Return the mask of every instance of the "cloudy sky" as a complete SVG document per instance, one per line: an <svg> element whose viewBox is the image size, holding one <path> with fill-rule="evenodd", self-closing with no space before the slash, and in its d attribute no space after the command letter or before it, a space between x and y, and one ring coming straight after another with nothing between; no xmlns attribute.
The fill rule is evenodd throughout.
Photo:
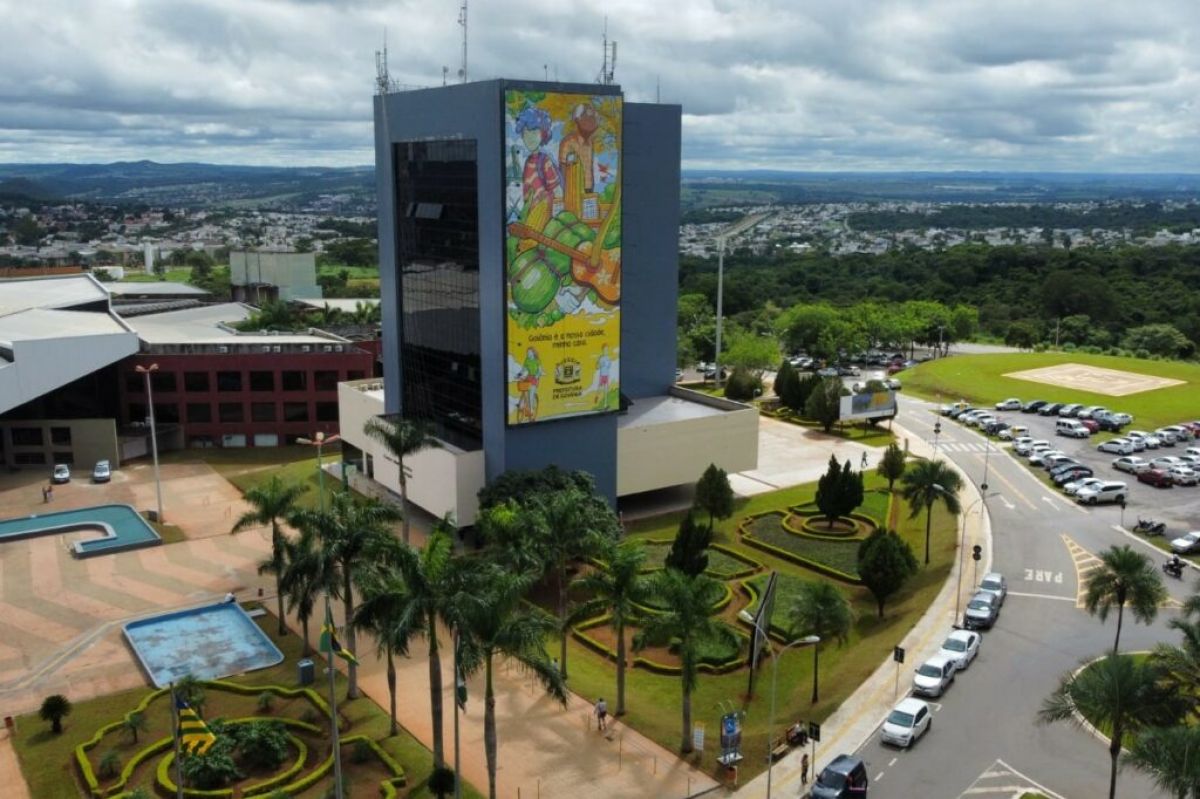
<svg viewBox="0 0 1200 799"><path fill-rule="evenodd" d="M605 13L610 38L619 41L616 77L630 100L680 102L684 112L685 167L827 170L988 169L1014 170L1200 172L1200 8L1195 0L618 0L584 3L573 0L473 0L470 9L470 77L554 78L591 83L600 71ZM403 85L440 85L443 64L456 73L460 57L459 0L0 0L0 162L152 160L261 164L368 164L372 161L370 108L375 56L387 29L392 76Z"/></svg>

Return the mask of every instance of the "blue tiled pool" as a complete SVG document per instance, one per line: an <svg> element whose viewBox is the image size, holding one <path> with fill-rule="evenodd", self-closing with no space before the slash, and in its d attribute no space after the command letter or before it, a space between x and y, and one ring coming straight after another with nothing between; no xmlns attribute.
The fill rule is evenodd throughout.
<svg viewBox="0 0 1200 799"><path fill-rule="evenodd" d="M155 530L129 505L111 504L9 519L0 521L0 542L45 535L90 530L98 532L98 538L75 542L73 548L76 556L83 557L161 544L161 539Z"/></svg>
<svg viewBox="0 0 1200 799"><path fill-rule="evenodd" d="M146 672L158 688L189 674L199 679L218 679L247 671L269 667L282 662L284 656L239 604L229 602L195 608L128 623L124 628L125 635Z"/></svg>

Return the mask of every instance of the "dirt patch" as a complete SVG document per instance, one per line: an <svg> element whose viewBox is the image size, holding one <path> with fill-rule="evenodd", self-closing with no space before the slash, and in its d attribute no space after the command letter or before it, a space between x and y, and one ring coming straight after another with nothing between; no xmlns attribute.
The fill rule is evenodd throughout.
<svg viewBox="0 0 1200 799"><path fill-rule="evenodd" d="M1185 381L1074 363L1067 363L1053 366L1007 373L1004 377L1075 389L1097 394L1120 397L1184 384Z"/></svg>

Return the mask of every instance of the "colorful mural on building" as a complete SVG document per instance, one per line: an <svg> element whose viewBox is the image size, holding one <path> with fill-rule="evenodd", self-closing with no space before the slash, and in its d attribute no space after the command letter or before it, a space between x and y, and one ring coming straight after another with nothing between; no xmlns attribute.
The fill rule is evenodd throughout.
<svg viewBox="0 0 1200 799"><path fill-rule="evenodd" d="M512 90L506 92L506 191L507 423L521 424L579 415L616 411L619 407L621 256L621 154L622 97Z"/></svg>

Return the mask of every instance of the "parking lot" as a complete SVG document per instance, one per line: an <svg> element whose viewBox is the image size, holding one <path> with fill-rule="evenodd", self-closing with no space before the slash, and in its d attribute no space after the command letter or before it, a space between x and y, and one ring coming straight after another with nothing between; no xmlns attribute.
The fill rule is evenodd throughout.
<svg viewBox="0 0 1200 799"><path fill-rule="evenodd" d="M1057 435L1054 429L1060 417L1013 411L992 411L996 418L1009 424L1027 426L1032 439L1048 441L1054 448L1090 467L1098 478L1124 482L1129 487L1123 524L1131 528L1139 517L1164 521L1167 525L1167 537L1200 528L1200 487L1184 486L1160 488L1139 482L1136 475L1114 469L1112 464L1118 455L1097 450L1097 446L1103 441L1116 437L1114 433L1098 433L1084 439ZM1200 446L1200 439L1135 453L1148 460L1158 457L1182 453L1185 448ZM1035 466L1028 466L1027 459L1017 457L1042 479L1046 479L1047 471ZM1098 512L1119 514L1119 510L1110 506L1098 508ZM1011 450L1011 443L992 439L997 445ZM1137 419L1124 430L1138 429ZM944 418L942 425L959 423ZM1120 521L1114 514L1114 523Z"/></svg>

